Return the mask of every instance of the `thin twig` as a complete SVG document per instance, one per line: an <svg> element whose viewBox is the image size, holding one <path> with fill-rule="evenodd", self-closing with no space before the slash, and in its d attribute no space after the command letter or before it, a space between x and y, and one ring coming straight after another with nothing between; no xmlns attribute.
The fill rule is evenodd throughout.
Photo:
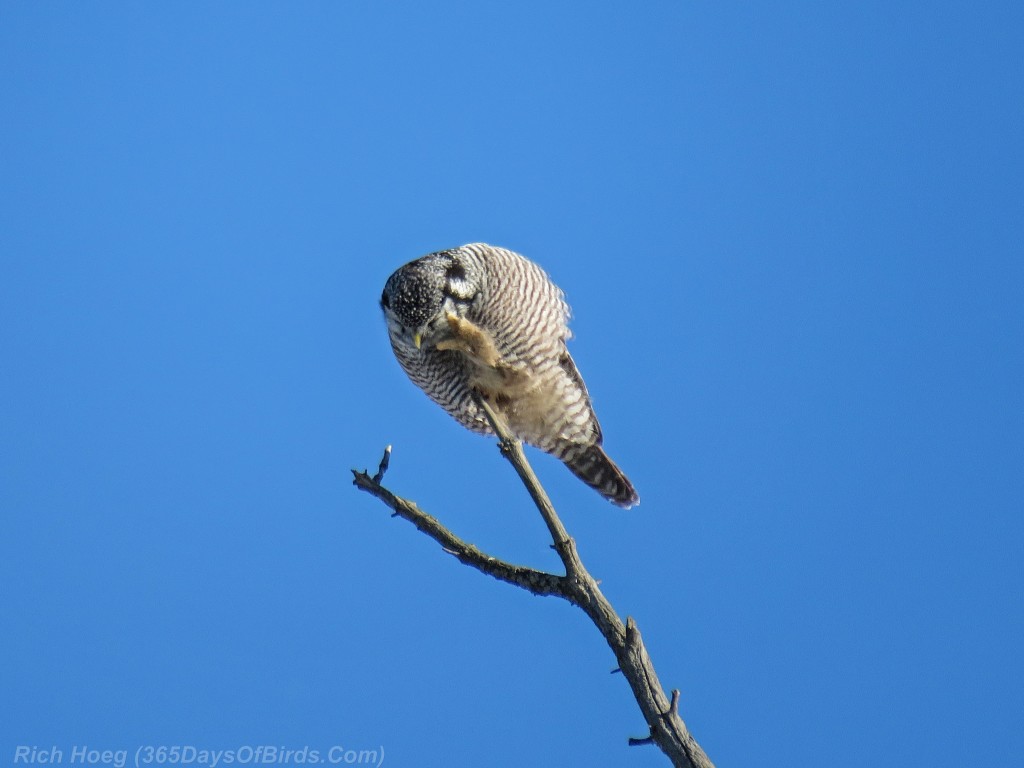
<svg viewBox="0 0 1024 768"><path fill-rule="evenodd" d="M490 556L458 537L432 516L421 510L412 502L395 495L367 473L353 470L353 484L379 499L393 510L394 515L412 522L415 527L439 543L444 551L455 556L458 560L500 580L523 588L534 594L543 596L554 595L561 596L564 590L562 583L564 577L527 567L513 564Z"/></svg>
<svg viewBox="0 0 1024 768"><path fill-rule="evenodd" d="M373 480L375 483L380 484L389 466L392 447L390 444L385 447L384 452L379 464L377 473L374 475Z"/></svg>

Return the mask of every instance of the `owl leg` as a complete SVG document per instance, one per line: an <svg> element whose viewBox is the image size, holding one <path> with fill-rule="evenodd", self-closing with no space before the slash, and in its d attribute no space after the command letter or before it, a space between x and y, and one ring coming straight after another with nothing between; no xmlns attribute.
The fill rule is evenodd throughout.
<svg viewBox="0 0 1024 768"><path fill-rule="evenodd" d="M526 400L531 388L531 379L525 371L515 369L502 357L490 335L470 321L450 313L446 317L453 336L437 344L437 349L458 351L466 356L471 363L469 375L470 384L476 394L489 402L515 433L514 426L518 420L516 413Z"/></svg>
<svg viewBox="0 0 1024 768"><path fill-rule="evenodd" d="M453 336L440 342L435 346L439 350L454 350L465 354L478 364L493 369L497 369L506 365L491 338L486 332L471 322L452 313L448 313L446 318Z"/></svg>
<svg viewBox="0 0 1024 768"><path fill-rule="evenodd" d="M492 417L503 423L506 429L511 430L508 410L511 404L509 398L502 394L484 390L477 386L471 388L473 402L477 411L476 418L479 423L485 427L484 431L488 433L494 433L489 417L485 415L485 403L487 403Z"/></svg>

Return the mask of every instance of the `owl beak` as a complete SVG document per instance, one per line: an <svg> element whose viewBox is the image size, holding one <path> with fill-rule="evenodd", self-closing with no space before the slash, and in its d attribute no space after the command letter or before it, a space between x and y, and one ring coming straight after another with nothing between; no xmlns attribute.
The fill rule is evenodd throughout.
<svg viewBox="0 0 1024 768"><path fill-rule="evenodd" d="M413 337L413 342L417 350L421 349L422 339L422 334L419 332L414 332Z"/></svg>

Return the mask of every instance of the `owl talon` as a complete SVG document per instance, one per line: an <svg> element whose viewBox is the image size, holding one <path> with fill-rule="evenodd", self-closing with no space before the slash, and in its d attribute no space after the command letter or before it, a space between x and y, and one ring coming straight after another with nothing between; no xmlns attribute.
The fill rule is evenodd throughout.
<svg viewBox="0 0 1024 768"><path fill-rule="evenodd" d="M493 340L485 331L468 320L448 311L445 318L453 335L453 339L447 339L437 344L437 349L458 351L465 354L475 361L489 368L496 368L503 362Z"/></svg>

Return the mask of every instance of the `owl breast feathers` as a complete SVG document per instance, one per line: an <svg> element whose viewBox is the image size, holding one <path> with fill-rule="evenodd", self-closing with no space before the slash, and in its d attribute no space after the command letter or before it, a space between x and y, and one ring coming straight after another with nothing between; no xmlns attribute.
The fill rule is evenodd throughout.
<svg viewBox="0 0 1024 768"><path fill-rule="evenodd" d="M561 459L574 474L615 504L628 508L640 502L632 484L602 449L602 433L586 387L567 348L569 310L562 293L539 266L515 252L479 243L429 254L398 268L387 281L381 299L394 354L411 380L462 425L478 433L491 434L490 426L473 393L487 400L517 438Z"/></svg>

